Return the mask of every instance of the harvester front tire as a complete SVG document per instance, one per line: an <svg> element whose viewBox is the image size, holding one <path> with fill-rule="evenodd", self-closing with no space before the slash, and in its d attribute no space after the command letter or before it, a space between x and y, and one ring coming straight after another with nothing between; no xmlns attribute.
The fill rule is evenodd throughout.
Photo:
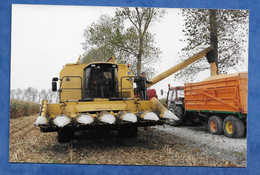
<svg viewBox="0 0 260 175"><path fill-rule="evenodd" d="M74 133L71 129L67 128L61 128L58 132L58 142L61 143L66 143L71 141L74 137Z"/></svg>
<svg viewBox="0 0 260 175"><path fill-rule="evenodd" d="M208 121L208 129L211 134L219 135L223 134L223 119L217 116L211 116Z"/></svg>
<svg viewBox="0 0 260 175"><path fill-rule="evenodd" d="M244 136L245 134L245 126L243 122L238 118L232 115L231 115L227 117L226 117L223 124L224 132L226 137L235 138L240 138Z"/></svg>

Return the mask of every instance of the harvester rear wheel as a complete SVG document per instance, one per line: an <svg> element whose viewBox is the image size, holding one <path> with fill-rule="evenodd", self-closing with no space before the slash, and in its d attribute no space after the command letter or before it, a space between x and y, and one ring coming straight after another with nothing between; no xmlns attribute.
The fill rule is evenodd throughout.
<svg viewBox="0 0 260 175"><path fill-rule="evenodd" d="M58 132L58 142L61 143L65 143L69 142L73 139L74 135L74 131L69 128L61 128Z"/></svg>
<svg viewBox="0 0 260 175"><path fill-rule="evenodd" d="M211 134L213 134L218 135L223 134L223 119L217 116L211 116L208 121L208 129Z"/></svg>
<svg viewBox="0 0 260 175"><path fill-rule="evenodd" d="M224 121L223 125L225 136L232 138L240 138L244 136L245 132L245 126L243 122L238 118L232 115L231 115L227 117L226 117Z"/></svg>

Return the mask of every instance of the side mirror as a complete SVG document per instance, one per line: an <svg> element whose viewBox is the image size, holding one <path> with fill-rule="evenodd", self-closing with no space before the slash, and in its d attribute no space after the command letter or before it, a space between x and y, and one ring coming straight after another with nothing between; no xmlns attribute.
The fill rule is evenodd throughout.
<svg viewBox="0 0 260 175"><path fill-rule="evenodd" d="M161 94L163 97L163 90L161 88Z"/></svg>
<svg viewBox="0 0 260 175"><path fill-rule="evenodd" d="M54 82L53 80L52 85L52 91L56 92L57 90L57 82Z"/></svg>
<svg viewBox="0 0 260 175"><path fill-rule="evenodd" d="M54 81L58 81L58 77L55 77L51 80Z"/></svg>
<svg viewBox="0 0 260 175"><path fill-rule="evenodd" d="M56 77L55 76L52 80L52 91L56 92L57 90L57 84L58 78Z"/></svg>

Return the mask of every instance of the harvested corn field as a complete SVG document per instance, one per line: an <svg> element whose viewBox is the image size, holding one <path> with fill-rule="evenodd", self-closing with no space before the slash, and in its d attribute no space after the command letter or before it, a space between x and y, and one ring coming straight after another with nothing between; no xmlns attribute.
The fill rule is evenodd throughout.
<svg viewBox="0 0 260 175"><path fill-rule="evenodd" d="M172 127L166 126L165 128L159 127L152 128L149 132L139 127L138 137L133 139L126 139L118 138L108 135L104 135L94 139L92 134L82 133L77 133L75 140L69 143L58 143L57 138L57 133L41 133L38 127L33 126L37 116L30 116L16 119L10 119L10 145L9 162L52 163L83 164L109 164L132 165L153 165L176 166L215 166L242 167L246 166L245 161L245 153L231 151L217 148L211 149L210 145L203 143L200 144L188 139L180 134L180 129L176 130L177 133L173 132ZM195 128L192 132L196 134ZM242 142L246 141L245 137L243 141ZM230 139L231 142L235 139Z"/></svg>

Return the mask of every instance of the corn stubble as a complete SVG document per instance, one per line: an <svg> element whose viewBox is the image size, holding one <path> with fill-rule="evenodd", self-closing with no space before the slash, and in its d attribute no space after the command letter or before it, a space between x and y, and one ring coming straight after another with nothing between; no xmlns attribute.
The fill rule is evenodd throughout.
<svg viewBox="0 0 260 175"><path fill-rule="evenodd" d="M46 133L44 134L39 131L39 128L34 126L34 122L37 117L37 115L27 117L22 117L14 119L10 119L10 143L9 148L10 152L9 157L9 162L52 163L81 164L109 164L132 165L154 165L177 166L229 166L227 167L238 166L233 162L228 162L206 154L200 149L192 147L181 140L182 138L168 134L166 135L154 129L148 132L141 129L139 129L139 137L132 139L115 138L110 136L96 138L91 135L80 133L77 134L77 139L69 143L59 144L57 141L57 133Z"/></svg>

